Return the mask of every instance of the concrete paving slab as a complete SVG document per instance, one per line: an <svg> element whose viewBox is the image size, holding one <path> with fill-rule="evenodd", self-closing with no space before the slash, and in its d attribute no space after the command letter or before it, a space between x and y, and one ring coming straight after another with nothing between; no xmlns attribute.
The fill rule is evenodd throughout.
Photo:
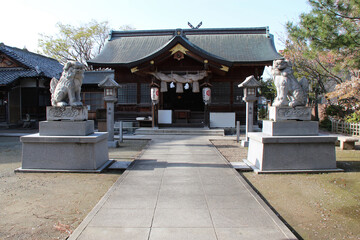
<svg viewBox="0 0 360 240"><path fill-rule="evenodd" d="M157 209L207 209L207 204L205 196L201 195L191 195L187 194L189 195L160 195L158 201L157 205Z"/></svg>
<svg viewBox="0 0 360 240"><path fill-rule="evenodd" d="M231 164L235 169L245 171L252 170L250 166L249 166L244 162L232 162Z"/></svg>
<svg viewBox="0 0 360 240"><path fill-rule="evenodd" d="M88 226L97 227L107 227L130 228L150 228L151 226L153 215L154 209L128 209L106 208L103 207L94 217Z"/></svg>
<svg viewBox="0 0 360 240"><path fill-rule="evenodd" d="M150 240L186 240L190 239L203 240L217 240L216 235L213 228L152 228L152 230L150 236Z"/></svg>
<svg viewBox="0 0 360 240"><path fill-rule="evenodd" d="M235 195L238 196L244 193L244 189L242 186L238 185L233 185L215 184L211 184L207 185L203 185L203 188L206 195L226 196L231 196Z"/></svg>
<svg viewBox="0 0 360 240"><path fill-rule="evenodd" d="M123 196L127 195L132 196L148 196L150 197L157 196L159 191L159 186L135 185L128 184L126 185L121 185L121 187L119 187L113 192L111 196Z"/></svg>
<svg viewBox="0 0 360 240"><path fill-rule="evenodd" d="M233 175L219 176L214 176L201 175L200 177L203 184L206 185L212 185L216 184L219 185L223 185L224 187L233 185L238 186L239 184L238 178L237 177Z"/></svg>
<svg viewBox="0 0 360 240"><path fill-rule="evenodd" d="M284 238L282 235L284 234L277 228L269 228L249 227L245 227L241 228L216 228L216 232L217 238L219 240L231 240L238 239L245 240L264 239L279 240L290 239L292 238Z"/></svg>
<svg viewBox="0 0 360 240"><path fill-rule="evenodd" d="M190 176L198 176L198 170L195 165L192 167L189 165L186 166L182 164L167 164L170 165L164 172L164 177L171 177Z"/></svg>
<svg viewBox="0 0 360 240"><path fill-rule="evenodd" d="M238 196L234 195L227 195L223 196L215 195L211 195L207 196L207 200L208 208L211 209L252 209L256 210L258 207L258 203L255 202L253 197L248 195L249 194L242 194Z"/></svg>
<svg viewBox="0 0 360 240"><path fill-rule="evenodd" d="M181 184L162 185L159 194L161 196L173 196L194 195L204 195L201 183L179 183Z"/></svg>
<svg viewBox="0 0 360 240"><path fill-rule="evenodd" d="M127 184L141 186L154 186L158 185L158 187L161 183L161 176L126 176L128 177L124 179L123 184Z"/></svg>
<svg viewBox="0 0 360 240"><path fill-rule="evenodd" d="M103 208L113 208L134 209L145 209L143 208L150 209L154 209L156 204L157 204L157 195L152 196L148 195L141 195L137 196L131 195L114 195L114 194L109 197L108 201L104 204Z"/></svg>
<svg viewBox="0 0 360 240"><path fill-rule="evenodd" d="M182 239L223 239L296 239L295 235L290 231L262 200L239 174L219 153L209 141L209 137L204 136L168 135L158 135L154 136L146 136L152 139L149 146L142 154L125 172L74 232L68 240L83 239L127 239L158 240L169 239L173 240Z"/></svg>
<svg viewBox="0 0 360 240"><path fill-rule="evenodd" d="M213 224L208 210L206 209L161 209L157 208L155 212L153 224L153 228L212 228Z"/></svg>
<svg viewBox="0 0 360 240"><path fill-rule="evenodd" d="M165 175L167 176L163 176L162 183L162 185L169 185L176 184L174 185L181 184L200 184L201 182L201 180L199 176L197 175L179 176L173 176Z"/></svg>
<svg viewBox="0 0 360 240"><path fill-rule="evenodd" d="M138 168L130 172L129 173L128 177L161 177L163 174L164 170L162 169L157 168L154 166L144 166L140 168Z"/></svg>
<svg viewBox="0 0 360 240"><path fill-rule="evenodd" d="M81 240L93 240L106 239L127 240L142 240L147 239L148 236L150 232L150 228L128 228L106 227L90 227L90 226L86 228L82 234L78 239Z"/></svg>
<svg viewBox="0 0 360 240"><path fill-rule="evenodd" d="M123 169L127 169L131 163L131 161L115 161L114 163L110 165L111 166L107 168L111 170Z"/></svg>
<svg viewBox="0 0 360 240"><path fill-rule="evenodd" d="M262 209L237 209L239 208L226 209L211 209L211 214L212 218L215 228L230 228L255 227L261 228L265 227L268 228L276 228L276 224L269 218L265 211L262 211Z"/></svg>

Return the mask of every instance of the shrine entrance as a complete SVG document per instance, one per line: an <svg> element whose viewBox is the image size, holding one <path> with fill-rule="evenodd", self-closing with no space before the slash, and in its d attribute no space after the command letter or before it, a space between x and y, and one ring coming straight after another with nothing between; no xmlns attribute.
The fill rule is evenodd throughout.
<svg viewBox="0 0 360 240"><path fill-rule="evenodd" d="M176 93L176 88L169 88L168 91L163 93L162 108L164 110L171 110L172 114L172 126L177 127L204 127L204 104L202 98L202 93L193 93L191 89L184 89L183 93Z"/></svg>
<svg viewBox="0 0 360 240"><path fill-rule="evenodd" d="M199 91L199 93L193 93L191 89L184 90L184 92L182 93L176 93L176 89L175 88L171 88L167 90L169 91L163 93L163 109L174 110L186 110L195 111L199 112L199 111L203 112L204 110L204 104L202 99L202 95Z"/></svg>

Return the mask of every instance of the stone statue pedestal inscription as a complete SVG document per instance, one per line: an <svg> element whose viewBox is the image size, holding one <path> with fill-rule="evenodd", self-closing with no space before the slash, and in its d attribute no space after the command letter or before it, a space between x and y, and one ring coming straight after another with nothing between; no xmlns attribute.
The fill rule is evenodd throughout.
<svg viewBox="0 0 360 240"><path fill-rule="evenodd" d="M61 107L47 106L46 110L47 118L48 121L70 120L73 121L81 121L88 120L88 111L86 107L84 106L71 106Z"/></svg>
<svg viewBox="0 0 360 240"><path fill-rule="evenodd" d="M274 121L293 120L297 120L310 121L311 119L311 109L310 107L306 107L300 106L294 108L290 107L275 107L271 106L273 107L269 107L269 119Z"/></svg>
<svg viewBox="0 0 360 240"><path fill-rule="evenodd" d="M40 122L39 127L39 133L21 137L21 141L23 145L22 150L22 167L16 170L22 172L100 172L113 162L109 160L107 143L108 133L104 132L100 132L94 133L94 121L88 119L87 113L87 108L82 106L68 106L64 107L47 107L47 121Z"/></svg>

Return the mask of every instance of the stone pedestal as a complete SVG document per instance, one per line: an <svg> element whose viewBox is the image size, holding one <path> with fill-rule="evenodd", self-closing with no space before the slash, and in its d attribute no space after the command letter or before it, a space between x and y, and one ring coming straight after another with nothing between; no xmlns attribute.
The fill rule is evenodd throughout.
<svg viewBox="0 0 360 240"><path fill-rule="evenodd" d="M108 159L107 137L107 133L95 133L85 136L41 136L38 134L34 134L21 137L21 142L23 143L22 154L22 166L21 170L26 171L54 171L97 172L102 170L112 162Z"/></svg>
<svg viewBox="0 0 360 240"><path fill-rule="evenodd" d="M94 121L92 120L88 120L86 121L43 121L39 123L39 135L42 136L86 136L94 133Z"/></svg>
<svg viewBox="0 0 360 240"><path fill-rule="evenodd" d="M268 121L263 121L263 131L260 133L249 133L249 143L248 158L244 161L253 168L255 172L260 173L295 172L315 172L338 171L343 171L336 168L335 143L338 137L322 136L318 135L318 122L310 121L311 115L311 109L306 107L298 107L294 108L286 107L271 107L269 115L272 120ZM288 120L290 119L298 119L296 120ZM302 119L306 121L297 120Z"/></svg>
<svg viewBox="0 0 360 240"><path fill-rule="evenodd" d="M87 108L82 106L80 107L68 107L47 107L47 121L39 122L39 134L33 134L21 137L20 140L22 143L22 167L15 171L22 172L100 172L114 161L109 161L107 143L108 133L104 132L94 133L94 121L87 119Z"/></svg>
<svg viewBox="0 0 360 240"><path fill-rule="evenodd" d="M249 135L250 141L247 162L257 173L291 172L307 172L342 171L336 168L335 143L337 139L336 137L323 136L271 136L264 133L250 133Z"/></svg>

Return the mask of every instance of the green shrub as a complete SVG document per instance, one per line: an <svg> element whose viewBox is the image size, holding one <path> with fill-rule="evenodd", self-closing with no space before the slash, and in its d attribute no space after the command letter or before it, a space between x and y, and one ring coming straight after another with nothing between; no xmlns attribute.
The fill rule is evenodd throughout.
<svg viewBox="0 0 360 240"><path fill-rule="evenodd" d="M355 112L354 112L351 114L347 116L346 116L344 120L349 123L359 123L360 121L360 110Z"/></svg>
<svg viewBox="0 0 360 240"><path fill-rule="evenodd" d="M325 120L320 121L319 126L321 128L326 130L331 131L332 127L331 122L327 116L326 118L323 119Z"/></svg>
<svg viewBox="0 0 360 240"><path fill-rule="evenodd" d="M258 112L258 118L261 119L268 119L268 115L267 108L261 108Z"/></svg>
<svg viewBox="0 0 360 240"><path fill-rule="evenodd" d="M327 116L331 116L341 118L343 118L345 114L345 110L342 106L338 105L329 105L328 107L327 105L325 112Z"/></svg>

